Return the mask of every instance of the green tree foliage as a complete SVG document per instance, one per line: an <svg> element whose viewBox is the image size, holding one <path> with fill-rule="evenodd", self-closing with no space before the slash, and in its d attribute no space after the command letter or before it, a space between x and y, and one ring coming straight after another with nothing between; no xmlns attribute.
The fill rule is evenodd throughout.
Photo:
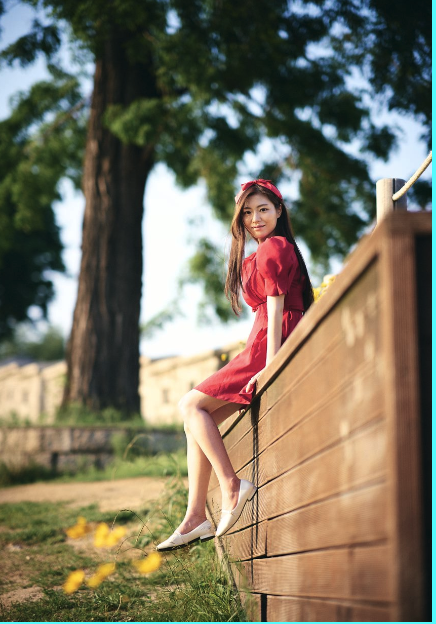
<svg viewBox="0 0 436 624"><path fill-rule="evenodd" d="M48 304L54 294L52 281L48 276L48 271L65 271L61 255L62 247L53 210L53 203L61 198L59 191L59 181L68 175L78 186L80 180L84 137L84 125L81 116L81 98L77 79L53 66L49 66L52 79L35 84L27 93L19 93L14 100L13 112L7 120L0 123L0 340L11 336L17 323L29 320L29 307L36 306L46 316Z"/></svg>
<svg viewBox="0 0 436 624"><path fill-rule="evenodd" d="M421 0L415 5L399 2L394 13L386 0L342 0L294 3L259 0L254 11L251 3L209 2L205 0L149 0L144 3L95 1L91 3L62 0L29 0L29 4L49 12L54 22L44 25L36 19L31 32L2 51L3 60L29 65L41 52L50 58L59 49L63 21L71 27L73 38L97 57L113 24L131 34L127 49L132 58L144 58L155 96L135 100L130 106L111 105L105 119L112 132L124 142L153 147L157 161L163 161L176 173L178 182L186 188L203 178L207 181L209 199L219 219L229 221L239 162L266 137L277 139L283 147L282 157L273 162L269 159L247 175L271 175L276 180L300 177L300 198L293 207L295 230L308 244L314 261L326 263L333 252L342 257L374 214L371 185L365 160L352 158L343 147L358 139L365 153L386 159L395 141L388 127L378 127L371 119L370 111L364 103L364 89L348 87L347 79L355 67L363 69L375 93L387 94L389 107L417 115L429 127L431 119L430 88L430 6Z"/></svg>
<svg viewBox="0 0 436 624"><path fill-rule="evenodd" d="M402 0L394 5L387 0L335 0L333 12L340 20L343 26L338 35L332 38L332 43L336 53L348 58L351 63L361 69L375 93L383 97L389 109L413 115L424 124L425 131L424 138L431 150L431 125L432 115L431 92L432 62L432 4L424 0L417 0L412 3Z"/></svg>
<svg viewBox="0 0 436 624"><path fill-rule="evenodd" d="M53 361L62 360L65 356L65 341L61 331L58 328L49 326L45 331L35 336L35 332L31 330L22 324L17 330L13 337L3 341L0 345L0 359L14 356L23 357L28 357L37 361Z"/></svg>

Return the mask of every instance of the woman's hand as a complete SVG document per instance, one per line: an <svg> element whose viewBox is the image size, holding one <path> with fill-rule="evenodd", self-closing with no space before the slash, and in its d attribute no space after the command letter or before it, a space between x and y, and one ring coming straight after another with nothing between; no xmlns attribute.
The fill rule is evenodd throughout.
<svg viewBox="0 0 436 624"><path fill-rule="evenodd" d="M261 374L265 369L262 369L262 370L255 374L250 380L246 387L246 391L247 393L251 391L251 390L254 386L256 384L257 380Z"/></svg>

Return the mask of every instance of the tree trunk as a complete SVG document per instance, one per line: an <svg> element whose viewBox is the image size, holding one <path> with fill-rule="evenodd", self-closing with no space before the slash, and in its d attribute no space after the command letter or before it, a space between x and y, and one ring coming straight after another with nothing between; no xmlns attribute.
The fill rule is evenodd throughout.
<svg viewBox="0 0 436 624"><path fill-rule="evenodd" d="M112 37L105 45L101 55L96 62L94 86L85 157L83 186L86 202L83 226L82 255L77 302L75 307L72 331L67 352L68 377L63 400L64 406L73 401L97 410L110 406L121 410L126 414L139 412L139 323L142 271L142 236L141 231L145 183L153 164L153 151L122 143L104 127L103 120L108 104L127 105L139 97L150 95L153 80L148 79L143 66L135 65L127 59L121 38Z"/></svg>

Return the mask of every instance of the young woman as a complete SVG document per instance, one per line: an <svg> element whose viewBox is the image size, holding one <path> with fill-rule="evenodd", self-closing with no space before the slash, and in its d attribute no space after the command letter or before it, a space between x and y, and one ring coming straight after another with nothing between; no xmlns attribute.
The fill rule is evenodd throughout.
<svg viewBox="0 0 436 624"><path fill-rule="evenodd" d="M226 285L226 294L236 315L241 311L239 296L241 289L245 301L256 313L253 327L244 350L225 366L198 385L181 399L179 406L184 419L187 445L189 495L186 516L173 535L156 547L160 551L171 550L185 546L199 539L203 541L222 535L236 523L246 502L254 496L257 486L244 479L239 479L233 468L217 426L240 408L244 408L251 402L256 382L263 369L270 363L285 340L291 333L313 301L313 292L306 266L294 239L288 213L279 190L268 180L259 179L242 184L242 189L235 198L236 206L231 228L232 241ZM207 491L212 468L216 473L222 493L222 516L215 534L205 512ZM246 232L259 243L256 252L244 259Z"/></svg>

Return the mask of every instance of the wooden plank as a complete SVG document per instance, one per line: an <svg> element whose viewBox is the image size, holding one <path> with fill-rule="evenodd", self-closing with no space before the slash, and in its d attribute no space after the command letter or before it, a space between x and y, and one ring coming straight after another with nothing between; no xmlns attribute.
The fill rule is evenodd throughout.
<svg viewBox="0 0 436 624"><path fill-rule="evenodd" d="M370 546L366 547L357 547L350 549L351 561L351 595L355 598L365 599L374 601L381 600L388 600L393 601L395 598L395 581L392 564L392 549L386 546Z"/></svg>
<svg viewBox="0 0 436 624"><path fill-rule="evenodd" d="M421 451L421 440L417 343L415 244L411 232L398 230L385 238L380 264L383 287L383 298L381 304L381 318L385 349L383 358L386 370L385 401L388 440L387 455L389 470L389 478L392 484L389 500L389 517L393 542L397 554L395 559L397 608L394 617L396 621L424 620L425 609L422 538L422 508L421 489L422 479L420 455Z"/></svg>
<svg viewBox="0 0 436 624"><path fill-rule="evenodd" d="M388 535L386 511L386 502L387 488L386 484L381 484L356 491L339 495L322 503L312 505L269 521L267 531L268 556L273 556L337 546L358 544L386 539Z"/></svg>
<svg viewBox="0 0 436 624"><path fill-rule="evenodd" d="M391 553L388 546L363 547L336 549L261 559L255 559L245 567L246 570L252 567L252 586L254 591L267 594L309 597L338 598L363 598L387 602L393 600L392 584ZM363 581L358 581L359 575L363 576Z"/></svg>
<svg viewBox="0 0 436 624"><path fill-rule="evenodd" d="M335 418L336 423L331 428L335 429L338 422L342 433L356 428L369 421L360 413L368 411L376 415L380 410L381 383L374 383L380 377L373 363L365 363L348 374L346 372L341 379L336 382L335 386L327 391L318 404L316 397L317 392L311 391L310 396L314 399L312 404L307 399L307 386L298 387L292 386L274 407L269 417L261 420L258 427L260 453L280 438L292 428L299 425L305 418L325 414L325 425L329 423L331 418ZM324 410L329 410L328 416Z"/></svg>
<svg viewBox="0 0 436 624"><path fill-rule="evenodd" d="M340 492L344 492L375 479L381 479L385 473L385 449L386 439L384 423L380 422L369 427L339 444L290 470L282 476L270 482L261 489L262 497L261 512L269 518L273 517L334 495Z"/></svg>
<svg viewBox="0 0 436 624"><path fill-rule="evenodd" d="M294 468L260 488L252 500L246 504L243 513L231 532L267 519L275 517L321 500L363 485L379 481L384 477L386 468L385 461L385 453L386 439L384 423L378 422L351 436L341 443ZM208 501L214 521L218 522L220 517L219 502L219 487L208 493ZM244 468L240 476L248 476L250 466Z"/></svg>
<svg viewBox="0 0 436 624"><path fill-rule="evenodd" d="M226 534L222 539L224 547L231 561L251 559L257 557L264 556L266 552L267 520L245 529L236 533Z"/></svg>
<svg viewBox="0 0 436 624"><path fill-rule="evenodd" d="M347 622L390 621L390 607L371 606L358 604L348 601L333 601L314 599L308 599L280 596L267 596L267 622L315 622L319 621L338 622Z"/></svg>
<svg viewBox="0 0 436 624"><path fill-rule="evenodd" d="M280 595L311 596L339 598L350 597L350 575L349 554L346 548L345 549L290 555L279 557L269 557L265 559L255 559L252 563L252 584L253 590L262 593Z"/></svg>
<svg viewBox="0 0 436 624"><path fill-rule="evenodd" d="M371 373L365 376L356 374L352 382L339 393L327 400L319 410L298 424L273 443L267 444L268 435L262 436L259 431L259 445L261 450L266 447L259 460L262 465L262 484L271 480L282 474L290 468L316 455L343 440L372 421L380 420L381 385L376 388L367 383L367 392L362 392L362 398L360 402L356 399L358 394L364 386L364 380L375 376ZM273 413L270 420L275 422L277 414Z"/></svg>
<svg viewBox="0 0 436 624"><path fill-rule="evenodd" d="M373 419L379 417L382 404L382 382L379 368L372 363L365 363L358 369L351 371L341 379L317 401L315 393L310 393L310 383L292 387L270 411L267 418L262 418L257 427L253 428L228 451L230 459L236 471L247 465L253 458L256 448L262 467L262 484L273 476L279 475L283 470L282 455L290 452L299 453L302 443L306 448L305 458L316 453ZM211 490L218 485L216 477L212 475L210 483ZM289 439L285 434L294 426L293 432L289 434ZM262 454L268 447L268 455ZM313 403L308 401L308 396L312 398ZM295 439L299 441L295 447ZM310 417L311 411L316 412Z"/></svg>
<svg viewBox="0 0 436 624"><path fill-rule="evenodd" d="M288 363L287 367L280 372L274 383L267 389L268 405L270 410L283 396L288 391L291 386L295 388L305 383L307 375L314 375L316 371L324 370L330 354L338 349L340 344L344 342L344 338L341 331L338 316L328 317L316 330L316 339L314 337L301 348Z"/></svg>

